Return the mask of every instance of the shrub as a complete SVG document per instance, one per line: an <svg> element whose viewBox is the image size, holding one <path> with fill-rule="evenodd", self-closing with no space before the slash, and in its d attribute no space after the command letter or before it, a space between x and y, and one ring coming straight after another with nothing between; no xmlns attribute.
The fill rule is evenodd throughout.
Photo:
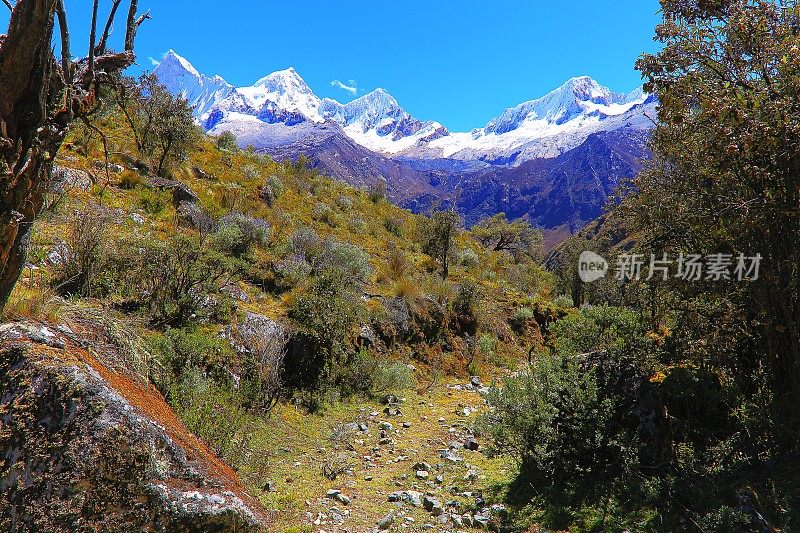
<svg viewBox="0 0 800 533"><path fill-rule="evenodd" d="M250 408L261 414L269 413L284 393L283 373L288 335L286 329L276 323L266 321L256 315L250 315L238 329L238 337L244 348L242 369L245 381L241 388Z"/></svg>
<svg viewBox="0 0 800 533"><path fill-rule="evenodd" d="M555 513L549 518L552 527L562 529L568 526L579 506L608 505L609 501L634 507L639 489L637 474L642 432L649 422L632 415L645 389L641 384L653 371L658 346L647 335L647 329L638 314L627 310L608 307L595 307L565 316L551 327L557 338L554 352L537 356L528 370L505 380L503 388L491 391L489 403L493 411L482 420L482 427L492 435L498 448L514 456L520 464L519 479L520 486L538 487L532 503Z"/></svg>
<svg viewBox="0 0 800 533"><path fill-rule="evenodd" d="M248 253L253 245L265 246L269 243L270 227L266 221L240 213L230 213L222 218L219 223L219 228L212 238L213 247L222 252L235 257L243 257Z"/></svg>
<svg viewBox="0 0 800 533"><path fill-rule="evenodd" d="M216 139L216 144L218 149L226 151L234 152L238 151L238 147L236 135L231 132L222 132Z"/></svg>
<svg viewBox="0 0 800 533"><path fill-rule="evenodd" d="M229 343L218 336L206 332L196 327L185 329L167 328L162 335L156 335L150 342L153 352L158 354L159 368L163 369L156 382L163 391L167 389L172 382L179 380L181 375L189 369L194 368L201 370L203 374L210 377L220 384L227 384L231 379L226 365L230 363L233 353Z"/></svg>
<svg viewBox="0 0 800 533"><path fill-rule="evenodd" d="M391 242L389 246L387 262L387 266L389 277L394 280L398 280L403 278L409 269L409 263L404 253L399 248L395 242Z"/></svg>
<svg viewBox="0 0 800 533"><path fill-rule="evenodd" d="M329 225L334 227L336 226L336 222L333 210L328 205L321 202L319 202L313 207L311 215L313 219L319 221L324 222Z"/></svg>
<svg viewBox="0 0 800 533"><path fill-rule="evenodd" d="M470 248L465 248L459 253L458 258L458 263L462 266L466 268L471 268L477 266L479 263L479 258L476 252Z"/></svg>
<svg viewBox="0 0 800 533"><path fill-rule="evenodd" d="M62 293L86 296L101 296L109 293L113 287L113 275L111 267L112 253L108 234L112 221L111 213L100 207L89 206L84 210L75 214L69 235L61 250L58 262L55 266L55 274L54 283L57 290Z"/></svg>
<svg viewBox="0 0 800 533"><path fill-rule="evenodd" d="M333 373L336 366L347 361L347 356L350 350L354 325L360 322L363 310L358 294L342 281L340 276L328 274L315 278L306 292L296 297L289 306L288 315L298 326L298 331L287 361L287 374L290 378L290 382L304 386L318 385Z"/></svg>
<svg viewBox="0 0 800 533"><path fill-rule="evenodd" d="M366 222L362 219L357 217L353 217L348 220L347 224L347 228L349 232L357 234L362 234L366 233L368 226Z"/></svg>
<svg viewBox="0 0 800 533"><path fill-rule="evenodd" d="M134 173L126 172L120 177L119 187L126 190L131 190L135 188L144 184L143 178L139 175Z"/></svg>
<svg viewBox="0 0 800 533"><path fill-rule="evenodd" d="M481 353L482 353L487 357L492 357L497 347L498 339L494 335L486 334L482 334L478 339L477 346Z"/></svg>
<svg viewBox="0 0 800 533"><path fill-rule="evenodd" d="M149 215L152 216L156 216L163 212L166 207L172 203L168 193L146 189L141 191L138 203L139 207Z"/></svg>
<svg viewBox="0 0 800 533"><path fill-rule="evenodd" d="M353 203L352 198L346 195L341 195L337 197L336 202L337 207L342 211L350 211L353 207Z"/></svg>
<svg viewBox="0 0 800 533"><path fill-rule="evenodd" d="M276 275L276 283L278 289L285 290L290 289L296 286L305 280L310 276L313 269L303 255L293 254L273 263L273 269Z"/></svg>
<svg viewBox="0 0 800 533"><path fill-rule="evenodd" d="M354 354L346 363L337 366L331 379L338 389L341 395L362 394L373 396L382 395L389 392L397 392L409 388L413 385L412 372L407 365L396 362L383 361L366 350L362 349Z"/></svg>
<svg viewBox="0 0 800 533"><path fill-rule="evenodd" d="M325 238L317 253L309 258L315 274L321 276L328 275L338 277L346 286L360 289L368 280L372 272L369 255L358 246Z"/></svg>
<svg viewBox="0 0 800 533"><path fill-rule="evenodd" d="M146 242L132 253L128 260L133 267L127 274L126 281L145 305L153 322L157 324L181 324L198 313L210 314L213 310L209 305L209 295L218 291L228 275L228 263L217 253L204 250L198 238L179 235L166 242Z"/></svg>
<svg viewBox="0 0 800 533"><path fill-rule="evenodd" d="M386 217L384 220L384 228L390 233L398 237L402 236L402 220L398 218L394 217Z"/></svg>
<svg viewBox="0 0 800 533"><path fill-rule="evenodd" d="M262 186L260 190L260 198L270 207L272 207L275 201L282 195L284 190L282 181L276 176L270 176Z"/></svg>
<svg viewBox="0 0 800 533"><path fill-rule="evenodd" d="M368 196L371 201L375 203L379 203L387 198L387 183L384 178L380 178L368 187Z"/></svg>
<svg viewBox="0 0 800 533"><path fill-rule="evenodd" d="M243 178L249 181L254 180L260 177L260 171L257 166L251 165L244 165L241 170Z"/></svg>

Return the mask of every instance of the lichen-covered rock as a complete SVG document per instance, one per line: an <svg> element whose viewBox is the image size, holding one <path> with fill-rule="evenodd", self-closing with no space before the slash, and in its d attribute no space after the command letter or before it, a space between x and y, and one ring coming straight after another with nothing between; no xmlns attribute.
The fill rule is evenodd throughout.
<svg viewBox="0 0 800 533"><path fill-rule="evenodd" d="M63 329L28 324L10 324L0 328L0 531L168 531L172 532L257 531L266 526L266 514L242 489L234 472L211 453L200 440L189 433L156 390L132 377L109 369L91 352L80 346L86 340L62 333ZM35 335L43 327L48 334Z"/></svg>

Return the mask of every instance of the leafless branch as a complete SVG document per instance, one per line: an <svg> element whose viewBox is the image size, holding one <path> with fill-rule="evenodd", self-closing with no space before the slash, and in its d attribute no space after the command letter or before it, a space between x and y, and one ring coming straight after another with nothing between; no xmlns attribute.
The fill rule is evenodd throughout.
<svg viewBox="0 0 800 533"><path fill-rule="evenodd" d="M150 14L150 9L143 14L136 20L136 27L138 28L145 20L152 19L152 17Z"/></svg>
<svg viewBox="0 0 800 533"><path fill-rule="evenodd" d="M10 2L9 0L2 0L5 5L7 6L9 10L13 11L13 6Z"/></svg>
<svg viewBox="0 0 800 533"><path fill-rule="evenodd" d="M136 23L136 15L138 4L138 0L131 0L126 26L125 51L133 50L136 32L138 27Z"/></svg>
<svg viewBox="0 0 800 533"><path fill-rule="evenodd" d="M111 10L105 25L103 33L95 51L96 55L100 55L104 53L111 30L116 14L118 8L122 0L114 0Z"/></svg>
<svg viewBox="0 0 800 533"><path fill-rule="evenodd" d="M61 50L62 72L68 91L73 80L72 71L72 66L70 40L66 11L64 7L63 0L58 0L56 7L56 12L59 24L61 40ZM67 97L69 100L69 93Z"/></svg>
<svg viewBox="0 0 800 533"><path fill-rule="evenodd" d="M89 49L88 62L88 71L90 83L94 81L94 61L95 55L96 33L96 28L98 8L98 0L94 0L91 25Z"/></svg>

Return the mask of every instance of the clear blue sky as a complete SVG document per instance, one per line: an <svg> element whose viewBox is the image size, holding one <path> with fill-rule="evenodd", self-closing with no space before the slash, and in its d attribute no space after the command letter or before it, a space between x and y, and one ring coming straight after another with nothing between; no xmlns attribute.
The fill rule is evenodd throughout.
<svg viewBox="0 0 800 533"><path fill-rule="evenodd" d="M618 92L628 92L642 83L632 66L640 53L654 50L652 37L659 7L657 0L401 0L393 2L378 0L225 0L139 0L140 9L150 8L154 18L141 27L137 49L140 68L151 68L148 58L160 58L170 47L188 59L204 74L219 74L235 85L249 85L268 72L293 66L320 97L329 96L345 102L354 97L347 91L330 85L333 80L357 82L358 93L384 87L411 113L421 119L437 119L452 130L462 131L481 126L506 108L546 93L574 75L589 75ZM73 54L85 52L91 0L66 0L73 34ZM124 12L117 25L117 40L124 31ZM101 10L104 14L112 0L100 0Z"/></svg>

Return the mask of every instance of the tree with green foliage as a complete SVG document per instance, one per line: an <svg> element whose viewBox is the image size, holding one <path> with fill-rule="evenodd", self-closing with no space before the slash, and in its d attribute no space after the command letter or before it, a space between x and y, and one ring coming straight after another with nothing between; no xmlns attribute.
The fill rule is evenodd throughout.
<svg viewBox="0 0 800 533"><path fill-rule="evenodd" d="M718 0L713 2L662 0L664 22L657 27L657 37L664 47L659 53L643 56L636 64L648 81L645 88L660 98L659 123L652 136L653 163L635 180L627 208L642 234L640 248L673 253L730 254L735 268L739 255L762 257L758 279L750 282L722 281L672 284L685 301L702 300L705 308L694 307L696 315L706 313L705 319L683 324L690 330L703 321L723 320L731 325L726 358L724 349L695 354L710 361L747 391L756 387L752 377L763 372L772 397L771 412L780 446L797 451L800 440L800 295L800 241L792 236L800 235L800 188L798 184L800 153L800 7L781 1Z"/></svg>
<svg viewBox="0 0 800 533"><path fill-rule="evenodd" d="M533 228L527 220L522 218L509 222L505 213L500 213L479 221L471 230L473 237L487 249L499 252L505 252L511 255L519 262L525 259L535 259L541 257L543 240L541 231Z"/></svg>
<svg viewBox="0 0 800 533"><path fill-rule="evenodd" d="M226 151L234 152L238 151L238 144L236 135L231 132L227 131L222 133L216 137L216 144L218 149Z"/></svg>
<svg viewBox="0 0 800 533"><path fill-rule="evenodd" d="M439 263L442 278L446 279L449 274L450 259L455 252L455 240L461 228L461 220L458 214L452 210L435 211L432 216L423 220L419 230L419 234L423 252L428 255Z"/></svg>
<svg viewBox="0 0 800 533"><path fill-rule="evenodd" d="M151 165L158 175L163 175L169 166L182 161L199 139L200 133L194 122L192 109L184 98L172 96L153 74L144 74L137 80L122 78L116 87L117 103L130 128L139 153L148 159Z"/></svg>

